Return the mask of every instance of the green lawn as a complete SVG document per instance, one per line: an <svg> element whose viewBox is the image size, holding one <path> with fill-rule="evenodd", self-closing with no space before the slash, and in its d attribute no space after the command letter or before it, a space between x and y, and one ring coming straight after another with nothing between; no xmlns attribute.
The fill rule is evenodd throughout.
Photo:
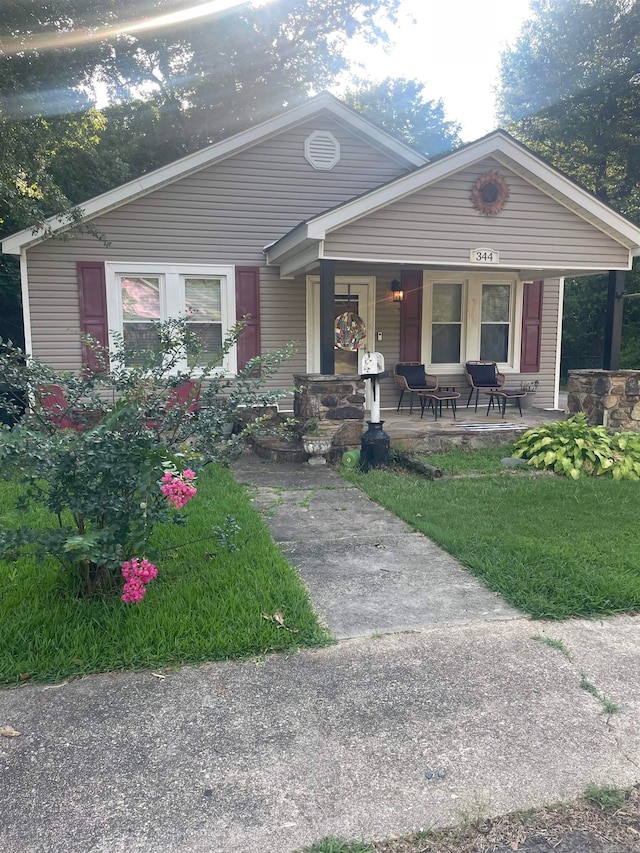
<svg viewBox="0 0 640 853"><path fill-rule="evenodd" d="M512 456L513 445L498 445L472 451L464 450L453 450L447 453L433 454L420 458L428 464L442 469L445 474L452 475L457 475L469 473L504 473L505 469L501 462L502 458Z"/></svg>
<svg viewBox="0 0 640 853"><path fill-rule="evenodd" d="M640 551L638 545L640 510L640 483L593 479L575 481L550 475L534 476L528 470L483 474L492 450L477 454L466 453L465 470L476 475L431 481L404 472L376 470L365 474L343 470L343 474L373 498L438 543L515 606L539 618L567 618L574 615L593 616L640 609ZM459 467L459 450L451 459L430 457L428 461L446 470ZM504 448L495 451L507 456Z"/></svg>
<svg viewBox="0 0 640 853"><path fill-rule="evenodd" d="M189 517L187 526L166 525L155 533L158 546L167 547L193 542L170 552L158 563L159 573L140 605L125 604L119 600L81 600L72 593L55 560L40 562L25 558L15 563L0 562L0 683L13 684L28 675L32 681L49 681L103 671L168 666L256 654L330 642L328 635L319 627L302 583L272 542L270 534L244 492L225 469L210 467L198 479L198 495L186 511ZM228 513L234 516L242 531L234 539L240 547L230 553L214 539L192 542L210 534L213 525L220 524ZM0 492L4 516L10 515L16 491L11 484L1 483ZM261 614L282 611L288 631L264 619ZM46 523L46 513L33 514L33 525Z"/></svg>

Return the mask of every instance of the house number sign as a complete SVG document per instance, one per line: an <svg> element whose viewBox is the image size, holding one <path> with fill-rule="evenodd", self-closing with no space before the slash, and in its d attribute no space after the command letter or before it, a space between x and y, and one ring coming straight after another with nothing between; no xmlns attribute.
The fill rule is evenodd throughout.
<svg viewBox="0 0 640 853"><path fill-rule="evenodd" d="M495 264L499 264L499 252L489 248L484 247L470 250L470 260L472 263Z"/></svg>

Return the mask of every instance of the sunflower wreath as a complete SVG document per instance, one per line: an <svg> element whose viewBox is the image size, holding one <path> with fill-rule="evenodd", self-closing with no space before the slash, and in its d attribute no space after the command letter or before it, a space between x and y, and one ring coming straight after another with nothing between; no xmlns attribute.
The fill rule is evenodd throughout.
<svg viewBox="0 0 640 853"><path fill-rule="evenodd" d="M484 215L494 215L500 212L504 207L509 197L509 188L503 176L499 173L495 171L487 171L476 180L472 188L471 194L471 198L474 208Z"/></svg>

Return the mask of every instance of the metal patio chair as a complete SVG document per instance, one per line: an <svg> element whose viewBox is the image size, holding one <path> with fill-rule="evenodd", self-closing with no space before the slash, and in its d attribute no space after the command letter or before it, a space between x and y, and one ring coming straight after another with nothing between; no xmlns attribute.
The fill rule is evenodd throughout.
<svg viewBox="0 0 640 853"><path fill-rule="evenodd" d="M410 396L410 414L412 414L413 402L413 395L421 392L430 391L436 391L438 388L438 381L437 377L427 374L424 365L418 362L397 362L394 366L393 372L395 385L400 392L397 409L399 412L405 392L408 392Z"/></svg>
<svg viewBox="0 0 640 853"><path fill-rule="evenodd" d="M468 409L475 390L475 404L474 411L477 412L478 399L480 389L488 393L493 389L499 390L504 386L505 376L498 371L496 362L490 361L470 361L465 363L465 373L467 381L470 387L469 395L466 406Z"/></svg>

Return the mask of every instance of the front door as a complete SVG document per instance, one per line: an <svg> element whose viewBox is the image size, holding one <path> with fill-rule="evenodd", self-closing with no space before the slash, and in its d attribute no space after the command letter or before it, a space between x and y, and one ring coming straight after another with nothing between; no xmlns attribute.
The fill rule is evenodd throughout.
<svg viewBox="0 0 640 853"><path fill-rule="evenodd" d="M334 352L336 374L359 374L363 354L371 345L369 337L372 333L367 327L366 316L367 294L368 286L355 284L345 286L336 284L336 292L334 304L334 328L340 324L342 318L360 318L364 323L365 339L356 343L345 342L341 345L337 343Z"/></svg>
<svg viewBox="0 0 640 853"><path fill-rule="evenodd" d="M335 320L347 313L351 313L363 319L366 336L358 349L347 344L346 348L336 346L334 352L336 374L359 374L363 354L368 349L375 350L375 277L336 277L333 315ZM319 372L320 356L319 333L319 276L307 276L307 371L313 373Z"/></svg>

